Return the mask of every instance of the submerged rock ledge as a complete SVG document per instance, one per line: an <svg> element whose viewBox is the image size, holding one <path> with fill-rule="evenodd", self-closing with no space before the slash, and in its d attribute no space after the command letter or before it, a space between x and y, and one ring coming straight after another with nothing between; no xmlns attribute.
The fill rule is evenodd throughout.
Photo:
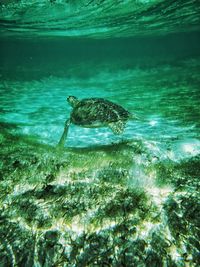
<svg viewBox="0 0 200 267"><path fill-rule="evenodd" d="M152 158L149 153L140 142L133 142L83 149L68 149L60 151L46 145L42 145L24 137L10 135L5 130L1 130L0 137L1 148L0 181L0 266L164 266L200 266L200 260L200 223L200 197L199 193L200 159L199 155L184 161L175 162Z"/></svg>

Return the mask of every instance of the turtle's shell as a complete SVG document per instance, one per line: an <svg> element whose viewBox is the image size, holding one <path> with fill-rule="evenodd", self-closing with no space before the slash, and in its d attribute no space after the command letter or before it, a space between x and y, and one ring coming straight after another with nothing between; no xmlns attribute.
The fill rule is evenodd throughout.
<svg viewBox="0 0 200 267"><path fill-rule="evenodd" d="M102 98L91 98L87 99L84 99L78 102L78 103L73 109L71 115L71 122L78 125L88 127L98 127L109 124L110 123L121 121L127 121L131 114L121 106L109 101Z"/></svg>

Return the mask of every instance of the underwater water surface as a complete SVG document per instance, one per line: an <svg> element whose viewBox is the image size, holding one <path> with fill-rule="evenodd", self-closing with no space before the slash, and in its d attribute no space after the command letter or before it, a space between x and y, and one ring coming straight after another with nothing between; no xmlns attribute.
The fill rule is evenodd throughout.
<svg viewBox="0 0 200 267"><path fill-rule="evenodd" d="M96 0L92 1L10 1L0 2L0 217L0 266L133 266L192 266L200 266L200 180L200 35L199 6L198 1L147 1L143 0L131 1ZM71 124L63 150L57 146L64 129L64 123L70 116L72 108L66 100L71 94L79 99L97 97L104 98L122 106L138 118L128 120L124 133L116 136L108 127L98 128L84 128Z"/></svg>

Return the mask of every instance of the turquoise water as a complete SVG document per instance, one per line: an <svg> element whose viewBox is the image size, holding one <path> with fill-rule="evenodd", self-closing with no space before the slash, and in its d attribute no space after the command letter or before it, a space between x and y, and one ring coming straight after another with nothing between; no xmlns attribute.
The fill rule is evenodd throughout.
<svg viewBox="0 0 200 267"><path fill-rule="evenodd" d="M170 33L187 32L199 30L199 5L198 1L194 0L183 1L179 0L175 1L149 0L128 0L124 1L102 0L93 0L89 1L77 0L58 0L52 1L44 0L38 1L34 0L26 1L3 0L1 3L1 11L0 15L1 21L1 31L2 35L8 36L31 37L35 36L40 37L46 36L50 37L55 36L102 38L142 36L147 36L164 35Z"/></svg>
<svg viewBox="0 0 200 267"><path fill-rule="evenodd" d="M65 266L126 266L191 267L200 265L199 247L200 231L199 189L200 165L200 13L199 1L165 1L159 0L115 1L111 0L75 1L13 1L0 2L0 206L0 266ZM68 136L63 149L58 149L57 145L63 132L65 122L70 116L72 108L66 100L69 95L74 95L80 99L96 97L104 98L120 105L137 116L137 120L129 120L123 134L115 136L109 128L84 128L70 124Z"/></svg>
<svg viewBox="0 0 200 267"><path fill-rule="evenodd" d="M4 51L3 58L1 89L1 122L12 123L18 126L13 132L36 137L41 142L55 146L58 142L63 130L65 120L69 117L72 109L66 100L67 96L74 95L81 99L89 97L102 97L117 103L121 105L132 113L137 115L140 119L129 121L123 135L117 137L107 128L89 129L71 125L66 145L71 147L107 144L124 140L138 140L152 142L156 142L158 146L166 144L166 149L173 148L177 144L187 143L195 155L199 150L199 104L200 100L199 91L199 52L197 43L200 36L196 33L186 35L190 41L183 35L160 38L130 39L102 41L78 40L36 41L18 40L13 44L9 39L3 42ZM184 150L180 148L179 152L187 156ZM194 48L191 52L190 45Z"/></svg>

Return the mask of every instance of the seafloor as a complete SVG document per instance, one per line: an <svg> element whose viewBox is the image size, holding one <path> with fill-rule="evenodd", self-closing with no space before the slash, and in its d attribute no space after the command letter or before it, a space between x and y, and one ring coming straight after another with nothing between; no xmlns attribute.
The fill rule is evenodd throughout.
<svg viewBox="0 0 200 267"><path fill-rule="evenodd" d="M200 197L199 193L200 161L200 155L176 162L152 156L145 145L138 141L130 141L103 146L84 148L71 148L60 150L50 146L37 143L34 139L12 135L5 130L14 126L1 124L0 142L1 146L0 187L0 266L87 266L154 266L200 266Z"/></svg>

